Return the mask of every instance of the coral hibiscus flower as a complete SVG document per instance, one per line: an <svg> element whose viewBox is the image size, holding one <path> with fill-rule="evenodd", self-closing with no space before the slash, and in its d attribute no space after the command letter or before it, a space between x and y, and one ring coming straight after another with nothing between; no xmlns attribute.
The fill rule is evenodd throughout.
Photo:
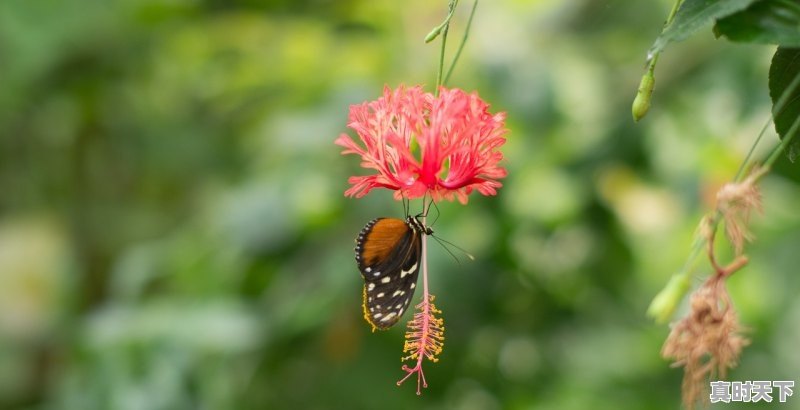
<svg viewBox="0 0 800 410"><path fill-rule="evenodd" d="M344 193L348 196L362 197L374 188L381 187L395 190L395 199L414 199L429 194L436 201L458 199L462 204L466 204L470 193L475 190L484 195L494 195L502 184L497 180L506 176L506 169L498 165L503 156L499 149L505 142L505 113L491 114L488 110L489 106L475 93L469 94L459 89L440 88L439 96L424 92L420 86L408 88L401 86L395 90L385 87L383 95L375 101L350 106L348 126L358 134L362 144L359 144L346 134L341 134L334 143L345 148L341 154L356 154L362 157L361 167L377 170L377 174L350 177L348 181L352 186Z"/></svg>

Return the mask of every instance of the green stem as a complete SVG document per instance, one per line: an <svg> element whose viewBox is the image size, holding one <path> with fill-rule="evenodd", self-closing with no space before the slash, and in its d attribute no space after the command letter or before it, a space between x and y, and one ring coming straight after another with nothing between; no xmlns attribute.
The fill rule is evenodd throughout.
<svg viewBox="0 0 800 410"><path fill-rule="evenodd" d="M672 276L682 279L688 279L698 258L707 245L707 239L701 236L693 245L688 258L681 272ZM800 116L793 123L786 136L774 150L763 164L765 168L769 169L785 150L797 134L798 129L800 129ZM793 88L800 84L800 73L785 91L781 98L776 105L776 107L785 103L785 97L792 94ZM709 221L712 233L712 236L716 234L722 214L718 209ZM754 149L753 147L745 160L740 167L740 174L745 169L750 155ZM759 139L764 132L762 129ZM761 177L767 173L761 173ZM738 174L736 180L740 179Z"/></svg>
<svg viewBox="0 0 800 410"><path fill-rule="evenodd" d="M647 313L661 323L666 322L672 315L677 304L689 290L688 286L692 273L700 255L707 245L708 238L700 235L694 243L682 270L672 276L664 289L653 299ZM769 169L791 143L800 128L800 116L792 124L786 135L779 145L775 148L765 161L763 165L765 169ZM784 109L790 98L800 84L800 73L798 73L790 84L784 91L773 107L773 118ZM756 140L740 166L734 181L739 182L744 175L745 168L747 169L755 150L756 145L760 142L772 118L761 130ZM716 210L709 220L711 235L716 235L721 220L722 214L721 210ZM760 172L755 178L761 178L767 172Z"/></svg>
<svg viewBox="0 0 800 410"><path fill-rule="evenodd" d="M775 104L772 111L772 115L773 119L779 115L784 109L789 100L800 84L800 73L797 73L789 85L784 91L781 96ZM797 118L784 138L781 143L765 162L765 166L770 167L781 153L785 151L785 148L789 145L796 135L799 124L800 118Z"/></svg>
<svg viewBox="0 0 800 410"><path fill-rule="evenodd" d="M642 77L635 97L632 104L631 109L632 117L636 123L646 116L651 105L652 94L655 84L654 71L660 55L660 51L653 54L648 53L646 73ZM671 25L674 18L682 3L682 0L676 0L662 28L662 34Z"/></svg>
<svg viewBox="0 0 800 410"><path fill-rule="evenodd" d="M437 76L435 91L434 96L439 97L439 89L443 84L444 60L446 47L447 37L449 29L449 23L454 13L458 0L451 0L448 5L449 11L447 16L444 22L434 29L435 34L441 33L442 39ZM428 37L432 36L429 33ZM425 41L428 41L427 37Z"/></svg>
<svg viewBox="0 0 800 410"><path fill-rule="evenodd" d="M756 139L753 144L750 148L745 158L740 165L736 174L734 178L734 182L739 182L744 176L744 172L747 168L748 163L749 164L757 146L760 142L767 129L773 120L770 118L764 125L760 131Z"/></svg>
<svg viewBox="0 0 800 410"><path fill-rule="evenodd" d="M736 182L740 181L744 176L744 172L752 157L757 146L760 142L767 129L777 115L782 112L791 97L800 84L800 73L795 77L776 102L773 107L772 114L772 118L768 119L762 128L756 140L750 149L738 170L734 180ZM771 166L777 157L776 153L783 152L788 143L784 144L783 142L789 141L794 137L794 132L790 130L789 136L782 142L770 156L765 163L767 167ZM795 124L793 124L793 130Z"/></svg>
<svg viewBox="0 0 800 410"><path fill-rule="evenodd" d="M442 35L442 43L440 52L439 63L437 74L437 77L434 96L438 97L440 91L439 89L442 84L442 79L444 63L444 59L446 46L447 34L448 28L444 28Z"/></svg>
<svg viewBox="0 0 800 410"><path fill-rule="evenodd" d="M662 33L669 27L673 20L683 1L684 0L676 0L662 28ZM649 60L647 69L650 75L652 75L654 71L660 52L658 52L652 56Z"/></svg>
<svg viewBox="0 0 800 410"><path fill-rule="evenodd" d="M475 0L472 7L462 40L457 50L453 60L444 79L444 83L448 82L451 75L455 66L459 59L463 49L467 41L469 33L475 12L478 4L478 0Z"/></svg>
<svg viewBox="0 0 800 410"><path fill-rule="evenodd" d="M683 2L683 0L676 0L669 14L665 23L664 28L665 28L671 24L676 14Z"/></svg>
<svg viewBox="0 0 800 410"><path fill-rule="evenodd" d="M661 52L657 52L659 53L654 54L652 58L648 61L647 72L650 76L653 76L654 74L655 67L659 58Z"/></svg>
<svg viewBox="0 0 800 410"><path fill-rule="evenodd" d="M428 33L424 39L425 43L429 43L438 37L441 33L448 25L454 14L455 6L458 0L451 0L448 4L449 11L444 21L437 26Z"/></svg>
<svg viewBox="0 0 800 410"><path fill-rule="evenodd" d="M764 166L768 168L772 166L777 159L785 150L793 140L797 133L798 129L800 129L800 117L795 119L795 120L784 138L779 146L775 149L764 163ZM800 75L797 77L800 78Z"/></svg>

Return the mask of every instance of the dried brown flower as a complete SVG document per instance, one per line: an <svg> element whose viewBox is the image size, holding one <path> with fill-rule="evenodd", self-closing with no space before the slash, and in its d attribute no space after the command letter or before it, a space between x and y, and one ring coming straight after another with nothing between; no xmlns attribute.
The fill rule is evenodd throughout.
<svg viewBox="0 0 800 410"><path fill-rule="evenodd" d="M715 275L694 293L691 298L691 311L685 318L673 325L670 333L662 349L662 357L674 360L673 367L683 366L684 376L682 385L683 401L686 408L691 410L707 390L708 381L712 378L725 379L727 370L736 366L742 348L750 342L741 335L742 330L725 285L723 276Z"/></svg>
<svg viewBox="0 0 800 410"><path fill-rule="evenodd" d="M726 235L733 246L737 255L742 254L745 241L753 241L753 236L747 228L752 210L763 211L761 194L757 184L758 179L766 172L767 168L755 168L743 181L736 183L726 183L717 193L717 209L722 215L725 222Z"/></svg>

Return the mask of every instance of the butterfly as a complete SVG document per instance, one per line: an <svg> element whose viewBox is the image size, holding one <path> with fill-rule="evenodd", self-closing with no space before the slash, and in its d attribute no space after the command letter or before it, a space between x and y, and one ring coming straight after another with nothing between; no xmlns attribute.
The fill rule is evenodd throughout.
<svg viewBox="0 0 800 410"><path fill-rule="evenodd" d="M404 220L396 218L376 218L367 223L356 239L355 258L364 281L363 294L363 311L365 319L375 329L386 330L398 322L411 303L417 283L421 264L422 248L422 235L432 235L433 231L416 218L409 216Z"/></svg>

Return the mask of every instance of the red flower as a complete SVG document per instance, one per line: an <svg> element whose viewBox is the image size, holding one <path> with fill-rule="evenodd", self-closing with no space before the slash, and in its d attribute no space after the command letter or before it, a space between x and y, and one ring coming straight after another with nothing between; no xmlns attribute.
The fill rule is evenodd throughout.
<svg viewBox="0 0 800 410"><path fill-rule="evenodd" d="M469 94L459 89L440 88L440 96L424 92L420 86L408 88L402 86L394 91L385 86L383 95L378 100L351 106L348 126L358 134L363 146L357 143L346 134L340 135L334 143L345 148L342 154L359 154L362 158L361 167L377 170L377 174L350 177L348 181L352 185L344 194L348 196L362 197L374 188L381 187L395 190L395 199L423 197L427 192L435 200L458 198L461 203L466 203L473 188L484 195L496 195L496 190L503 185L496 180L506 176L506 170L498 165L504 155L497 149L505 143L505 113L490 114L486 103L475 93Z"/></svg>

